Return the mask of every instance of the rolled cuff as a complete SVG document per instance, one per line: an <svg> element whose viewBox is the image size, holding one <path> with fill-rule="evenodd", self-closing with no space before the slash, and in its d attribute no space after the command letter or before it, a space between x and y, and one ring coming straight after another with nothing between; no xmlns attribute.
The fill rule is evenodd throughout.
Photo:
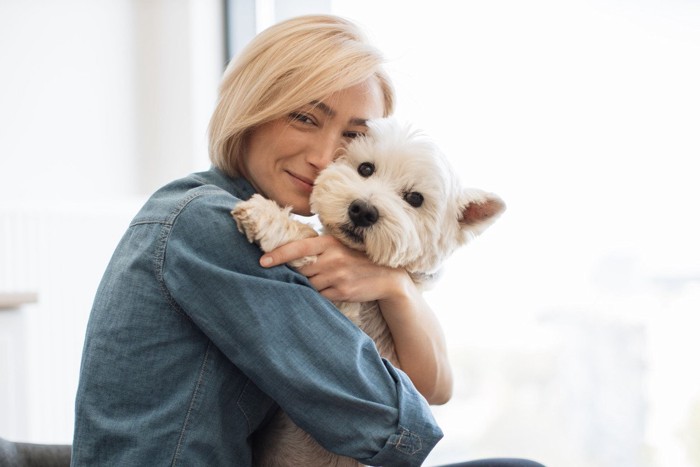
<svg viewBox="0 0 700 467"><path fill-rule="evenodd" d="M385 361L385 366L396 382L399 407L399 417L397 431L389 437L384 447L373 458L360 460L367 465L390 467L395 466L420 466L438 442L442 439L443 435L433 416L427 401L419 394L405 373L396 369Z"/></svg>

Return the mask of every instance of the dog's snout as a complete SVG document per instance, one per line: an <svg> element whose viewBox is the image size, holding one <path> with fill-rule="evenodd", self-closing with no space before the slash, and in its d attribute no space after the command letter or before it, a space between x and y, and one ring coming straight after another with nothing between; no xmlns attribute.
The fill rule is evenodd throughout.
<svg viewBox="0 0 700 467"><path fill-rule="evenodd" d="M376 223L379 217L379 213L375 207L365 201L359 200L355 200L351 204L348 210L349 217L353 224L358 227L367 227Z"/></svg>

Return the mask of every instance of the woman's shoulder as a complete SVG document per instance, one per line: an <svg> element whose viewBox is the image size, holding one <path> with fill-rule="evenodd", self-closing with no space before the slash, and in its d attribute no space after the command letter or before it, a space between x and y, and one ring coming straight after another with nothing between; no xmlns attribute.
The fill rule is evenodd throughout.
<svg viewBox="0 0 700 467"><path fill-rule="evenodd" d="M260 274L262 269L257 262L262 253L258 246L249 242L244 234L240 233L231 214L232 210L239 201L247 199L254 193L252 186L243 179L230 179L216 170L211 170L206 172L196 173L170 183L159 190L150 198L132 222L131 228L146 224L157 224L156 229L149 229L157 245L157 251L164 252L171 261L195 261L216 264L223 270L235 270L249 274ZM286 277L281 279L287 281L299 279ZM266 275L275 275L265 269Z"/></svg>
<svg viewBox="0 0 700 467"><path fill-rule="evenodd" d="M245 234L240 232L231 212L238 202L249 198L254 192L249 183L242 179L232 179L222 182L210 177L209 173L191 175L164 188L164 192L158 197L166 201L167 208L159 208L160 216L166 216L159 234L162 252L166 250L172 264L182 261L192 261L214 265L218 271L234 270L247 275L265 277L283 282L302 283L309 286L304 276L286 267L274 268L261 268L258 263L262 252L257 244L250 243Z"/></svg>
<svg viewBox="0 0 700 467"><path fill-rule="evenodd" d="M156 222L157 223L172 224L181 216L183 212L191 210L191 205L197 205L195 217L207 217L213 214L220 215L222 208L228 213L238 201L247 199L254 193L254 189L245 179L228 177L217 169L213 168L207 171L196 173L171 182L159 189L152 195L139 212L132 223Z"/></svg>

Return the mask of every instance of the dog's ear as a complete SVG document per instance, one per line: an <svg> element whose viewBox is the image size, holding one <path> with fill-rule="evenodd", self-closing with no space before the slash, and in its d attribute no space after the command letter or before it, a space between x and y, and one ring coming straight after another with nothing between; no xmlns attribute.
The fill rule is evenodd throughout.
<svg viewBox="0 0 700 467"><path fill-rule="evenodd" d="M463 191L459 208L461 213L459 220L462 230L471 232L475 235L479 234L492 224L505 210L506 206L502 199L497 195L474 189Z"/></svg>

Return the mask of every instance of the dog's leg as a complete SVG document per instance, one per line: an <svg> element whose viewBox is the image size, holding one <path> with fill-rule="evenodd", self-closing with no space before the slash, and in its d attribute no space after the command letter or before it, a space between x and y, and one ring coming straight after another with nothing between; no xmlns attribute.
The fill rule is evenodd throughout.
<svg viewBox="0 0 700 467"><path fill-rule="evenodd" d="M258 244L265 253L292 241L317 236L317 232L307 224L294 220L290 217L291 207L281 208L273 201L267 199L256 193L249 200L238 203L231 213L237 224L239 231L245 234L248 240ZM307 264L313 264L316 260L316 256L308 256L289 263L292 267L300 267Z"/></svg>

